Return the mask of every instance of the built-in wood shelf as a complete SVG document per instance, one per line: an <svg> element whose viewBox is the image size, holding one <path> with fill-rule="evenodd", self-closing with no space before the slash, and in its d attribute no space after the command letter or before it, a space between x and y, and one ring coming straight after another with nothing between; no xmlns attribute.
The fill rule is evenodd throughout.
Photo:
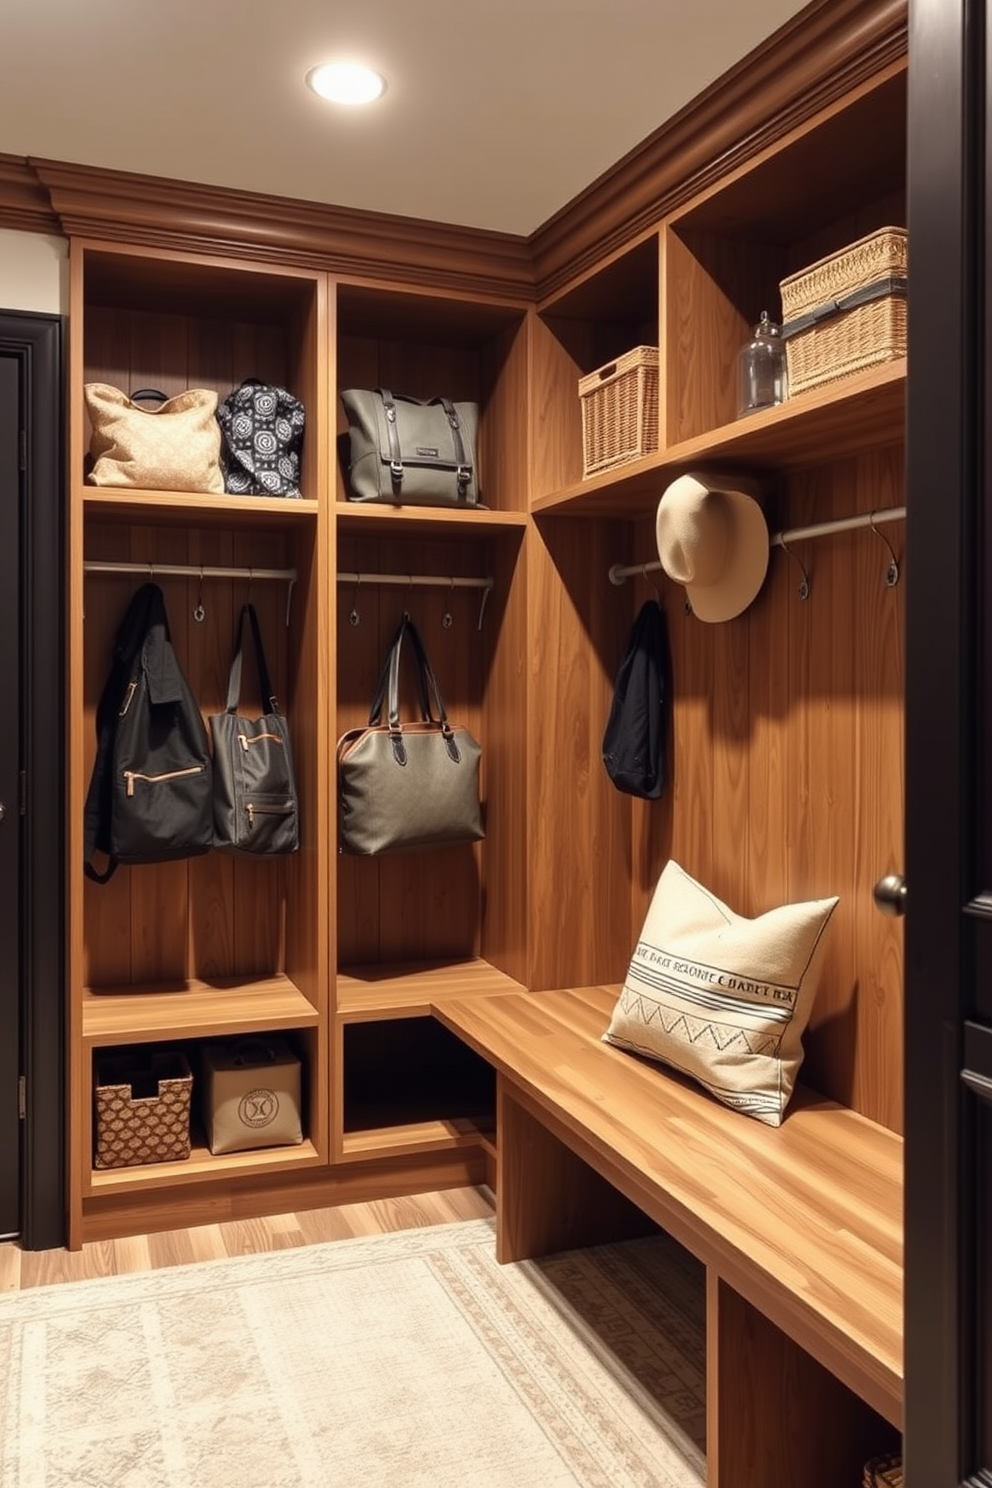
<svg viewBox="0 0 992 1488"><path fill-rule="evenodd" d="M379 529L378 535L405 529L409 535L461 535L467 531L487 534L526 527L526 513L468 508L393 505L343 501L336 504L338 530L357 533L375 530L375 524L387 524Z"/></svg>
<svg viewBox="0 0 992 1488"><path fill-rule="evenodd" d="M345 1160L378 1159L461 1148L482 1148L495 1155L495 1140L492 1120L483 1121L470 1118L452 1118L370 1128L345 1132L343 1137L342 1154Z"/></svg>
<svg viewBox="0 0 992 1488"><path fill-rule="evenodd" d="M189 1158L181 1161L108 1169L92 1170L90 1192L101 1197L117 1193L132 1193L143 1188L152 1190L224 1177L236 1177L240 1174L279 1171L300 1166L311 1166L323 1161L312 1142L305 1140L300 1144L257 1149L231 1154L213 1155L206 1146L194 1145Z"/></svg>
<svg viewBox="0 0 992 1488"><path fill-rule="evenodd" d="M376 963L348 968L339 972L337 979L337 1011L341 1021L354 1022L402 1017L430 1016L432 1004L449 998L517 992L522 990L521 985L483 959L396 963Z"/></svg>
<svg viewBox="0 0 992 1488"><path fill-rule="evenodd" d="M126 991L87 989L82 997L82 1034L84 1045L104 1047L120 1043L132 1044L170 1039L270 1032L316 1026L320 1020L317 1010L286 975L277 975L253 979L227 979L214 983L192 978L181 985L129 986Z"/></svg>
<svg viewBox="0 0 992 1488"><path fill-rule="evenodd" d="M532 501L533 513L634 518L646 515L656 507L667 481L681 471L708 463L737 464L745 471L787 470L903 442L905 414L906 359L900 358L797 395L781 405L755 413L615 469L591 477Z"/></svg>
<svg viewBox="0 0 992 1488"><path fill-rule="evenodd" d="M246 516L263 523L312 519L320 509L318 501L299 498L257 497L211 493L192 493L99 486L82 484L80 499L87 515L134 521L141 519L182 523L192 520L198 525L227 523L234 517L242 524Z"/></svg>

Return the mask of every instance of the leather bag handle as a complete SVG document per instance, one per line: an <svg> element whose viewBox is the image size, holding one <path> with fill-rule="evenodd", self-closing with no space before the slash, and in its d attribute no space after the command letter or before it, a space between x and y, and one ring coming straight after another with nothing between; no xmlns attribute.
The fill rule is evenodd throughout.
<svg viewBox="0 0 992 1488"><path fill-rule="evenodd" d="M380 725L382 718L382 711L386 698L392 654L401 639L405 627L409 622L405 615L388 647L381 671L374 692L368 720L369 726ZM418 667L416 676L421 722L433 722L424 676Z"/></svg>
<svg viewBox="0 0 992 1488"><path fill-rule="evenodd" d="M242 605L237 628L235 649L230 668L226 709L227 713L232 715L237 712L241 690L244 623L247 616L250 621L263 708L263 713L279 713L278 703L272 689L257 614L252 603Z"/></svg>
<svg viewBox="0 0 992 1488"><path fill-rule="evenodd" d="M461 758L454 735L448 720L441 692L418 631L410 618L405 616L390 652L387 707L389 731L394 757L398 764L405 765L407 760L399 714L399 675L403 638L409 634L422 689L433 696L438 715L436 720L430 719L439 725L448 754L454 763L459 763Z"/></svg>
<svg viewBox="0 0 992 1488"><path fill-rule="evenodd" d="M156 401L160 403L164 403L169 401L168 395L158 389L148 387L139 389L130 393L129 398L132 403L143 401Z"/></svg>

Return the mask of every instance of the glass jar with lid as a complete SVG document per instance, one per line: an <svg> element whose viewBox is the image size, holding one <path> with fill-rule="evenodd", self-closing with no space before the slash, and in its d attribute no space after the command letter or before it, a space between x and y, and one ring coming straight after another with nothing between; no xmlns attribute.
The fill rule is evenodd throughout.
<svg viewBox="0 0 992 1488"><path fill-rule="evenodd" d="M738 416L743 416L760 409L782 403L787 395L786 350L780 327L770 320L767 311L762 311L759 323L754 329L752 338L740 351L738 357Z"/></svg>

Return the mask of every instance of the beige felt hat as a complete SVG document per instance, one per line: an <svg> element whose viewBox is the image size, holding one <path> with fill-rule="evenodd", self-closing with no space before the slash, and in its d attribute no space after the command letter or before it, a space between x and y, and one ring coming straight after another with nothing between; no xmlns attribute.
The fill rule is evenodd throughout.
<svg viewBox="0 0 992 1488"><path fill-rule="evenodd" d="M727 476L690 473L679 477L665 489L657 510L656 535L659 558L666 575L684 586L695 616L706 622L726 621L740 614L756 597L765 578L769 557L769 537L763 511L747 490L748 482Z"/></svg>

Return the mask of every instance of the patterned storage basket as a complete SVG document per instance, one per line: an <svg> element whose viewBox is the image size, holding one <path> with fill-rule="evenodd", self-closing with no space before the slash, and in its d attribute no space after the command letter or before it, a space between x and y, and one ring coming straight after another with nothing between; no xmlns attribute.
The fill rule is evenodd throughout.
<svg viewBox="0 0 992 1488"><path fill-rule="evenodd" d="M159 1051L144 1055L135 1052L97 1055L94 1095L95 1109L95 1166L102 1169L188 1159L191 1151L190 1126L192 1075L186 1058L180 1051Z"/></svg>
<svg viewBox="0 0 992 1488"><path fill-rule="evenodd" d="M786 340L789 393L793 394L906 354L907 232L902 228L887 227L781 281L783 335Z"/></svg>
<svg viewBox="0 0 992 1488"><path fill-rule="evenodd" d="M871 1459L865 1466L862 1488L903 1488L904 1476L901 1455L893 1454Z"/></svg>
<svg viewBox="0 0 992 1488"><path fill-rule="evenodd" d="M578 384L582 413L583 437L583 477L606 470L658 449L659 348L641 346L581 378Z"/></svg>

